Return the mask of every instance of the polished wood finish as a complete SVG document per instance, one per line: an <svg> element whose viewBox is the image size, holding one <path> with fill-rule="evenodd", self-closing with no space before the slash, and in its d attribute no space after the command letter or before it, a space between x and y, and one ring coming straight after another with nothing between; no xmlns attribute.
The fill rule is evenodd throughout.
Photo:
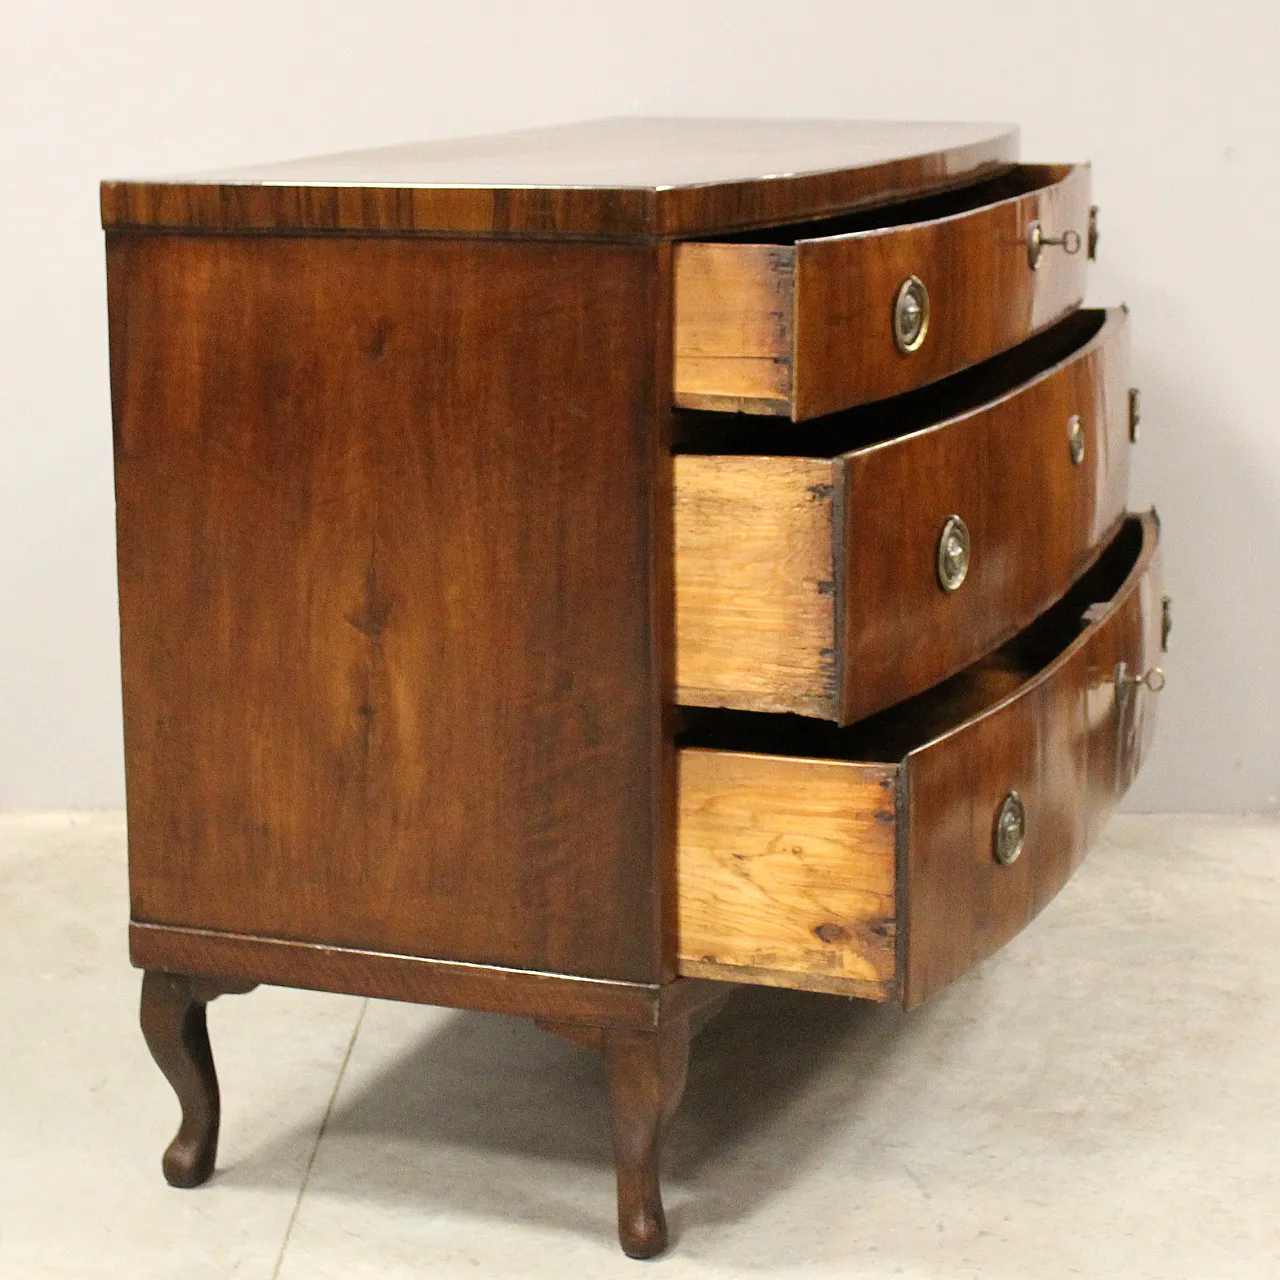
<svg viewBox="0 0 1280 1280"><path fill-rule="evenodd" d="M1123 515L1129 472L1127 313L1079 312L1055 332L941 388L832 420L804 442L817 449L864 438L869 442L829 459L758 455L682 454L675 459L677 701L683 704L820 716L846 725L932 686L1002 644L1060 597L1106 545ZM960 590L948 594L937 584L936 553L942 527L952 512L963 516L971 535L971 566ZM1085 433L1084 460L1072 462L1067 423L1078 414ZM937 423L932 416L967 399L979 403ZM740 448L762 447L759 431ZM720 433L732 445L734 430Z"/></svg>
<svg viewBox="0 0 1280 1280"><path fill-rule="evenodd" d="M1017 157L1018 133L1011 125L792 120L616 118L484 137L408 144L170 179L104 182L100 195L105 227L259 231L330 231L620 237L689 236L815 217L955 186L1008 166Z"/></svg>
<svg viewBox="0 0 1280 1280"><path fill-rule="evenodd" d="M824 715L838 698L835 638L837 621L833 559L833 464L825 459L679 455L674 465L676 641L675 680L677 703Z"/></svg>
<svg viewBox="0 0 1280 1280"><path fill-rule="evenodd" d="M1117 713L1116 662L1143 672L1158 652L1160 572L1156 521L1144 518L1137 561L1121 588L1098 609L1078 636L1007 701L910 753L904 763L909 797L906 880L906 938L904 1003L911 1008L1009 941L1052 899L1086 855L1089 837L1120 796L1137 767L1135 744L1145 744L1145 731L1135 738ZM1016 863L1002 867L992 856L993 824L998 807L1009 790L1018 790L1026 810L1026 846ZM1128 693L1146 730L1152 721L1154 695L1144 688Z"/></svg>
<svg viewBox="0 0 1280 1280"><path fill-rule="evenodd" d="M691 1036L742 982L917 1003L1006 940L1057 890L1134 774L1152 736L1152 693L1124 680L1153 663L1160 622L1155 520L1128 523L1104 550L1124 505L1128 458L1123 319L1079 312L1085 259L1048 247L1038 273L1026 261L1029 222L1087 237L1088 168L1016 166L1017 132L1004 126L835 122L618 120L395 148L163 181L103 183L108 265L134 963L145 970L141 1016L148 1046L181 1100L184 1120L163 1161L170 1182L195 1186L214 1169L220 1100L204 1014L208 999L261 982L520 1015L602 1056L609 1087L621 1245L632 1257L653 1257L668 1241L658 1178L663 1137L684 1087ZM933 576L939 526L954 510L970 523L974 562L960 595L943 596ZM892 346L892 300L908 271L930 288L930 331L914 355ZM1028 849L1010 869L991 862L993 807L1011 785L1027 799ZM1069 463L1067 419L1085 421L1084 464Z"/></svg>
<svg viewBox="0 0 1280 1280"><path fill-rule="evenodd" d="M1022 166L1014 175L964 193L961 203L978 202L962 210L907 223L901 210L884 210L885 225L823 234L821 224L806 229L791 245L691 243L677 247L674 401L680 407L786 415L798 422L907 391L1005 351L1077 307L1084 294L1090 189L1089 166ZM910 354L901 353L893 340L893 306L900 285L911 274L921 278L930 293L930 320L922 346ZM1076 230L1082 247L1075 255L1046 247L1038 271L1028 264L1027 233L1032 220L1039 220L1050 237Z"/></svg>
<svg viewBox="0 0 1280 1280"><path fill-rule="evenodd" d="M141 1028L150 1053L178 1097L182 1114L180 1128L163 1155L162 1170L169 1185L188 1189L206 1182L214 1170L220 1122L220 1093L207 1031L206 1004L219 995L248 992L256 983L224 979L209 979L149 970L143 976L140 1015Z"/></svg>
<svg viewBox="0 0 1280 1280"><path fill-rule="evenodd" d="M668 466L661 415L660 250L641 247L357 238L114 236L108 243L132 907L135 921L647 984L670 975L662 934L660 806L666 793L661 698L665 595L654 598L668 522L655 516Z"/></svg>
<svg viewBox="0 0 1280 1280"><path fill-rule="evenodd" d="M884 999L895 990L895 768L887 766L690 749L680 753L679 866L679 964L681 974Z"/></svg>
<svg viewBox="0 0 1280 1280"><path fill-rule="evenodd" d="M739 713L689 713L681 759L680 858L682 972L694 975L732 974L738 982L774 984L790 968L786 985L882 999L898 994L912 1008L1010 940L1052 898L1083 859L1091 837L1134 777L1152 735L1155 695L1143 686L1116 691L1117 663L1139 675L1158 661L1160 580L1157 521L1151 516L1128 521L1093 569L1027 631L945 684L845 730L822 722ZM996 811L1008 791L1017 789L1027 809L1027 848L1012 866L998 865L991 850ZM827 914L837 915L831 950L801 944L803 928ZM785 965L749 961L753 946L782 954ZM702 965L696 952L745 959L743 965ZM857 904L841 919L838 904Z"/></svg>

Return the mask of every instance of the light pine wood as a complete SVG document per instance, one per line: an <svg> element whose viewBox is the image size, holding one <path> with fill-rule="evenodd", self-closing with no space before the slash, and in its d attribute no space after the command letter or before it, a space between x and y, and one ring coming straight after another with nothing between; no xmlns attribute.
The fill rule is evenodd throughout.
<svg viewBox="0 0 1280 1280"><path fill-rule="evenodd" d="M681 752L677 867L679 972L684 975L887 999L895 993L895 767L687 748Z"/></svg>
<svg viewBox="0 0 1280 1280"><path fill-rule="evenodd" d="M682 408L736 410L805 420L911 390L1005 351L1074 309L1083 298L1086 281L1086 239L1091 186L1089 166L1021 166L1002 188L975 186L970 208L900 223L886 210L883 224L823 236L803 227L794 243L703 243L680 245L676 255L674 403ZM895 347L892 328L893 303L902 280L915 273L930 290L930 326L920 350L906 356ZM1046 246L1038 271L1029 266L1026 237L1033 219L1052 237L1071 229L1081 237L1081 249L1074 255Z"/></svg>
<svg viewBox="0 0 1280 1280"><path fill-rule="evenodd" d="M675 402L685 408L790 415L795 251L792 245L687 243L676 246L675 259L678 284L675 299L676 362L675 367Z"/></svg>
<svg viewBox="0 0 1280 1280"><path fill-rule="evenodd" d="M682 455L675 458L676 703L831 716L837 692L834 650L836 627L832 524L833 462L824 459Z"/></svg>

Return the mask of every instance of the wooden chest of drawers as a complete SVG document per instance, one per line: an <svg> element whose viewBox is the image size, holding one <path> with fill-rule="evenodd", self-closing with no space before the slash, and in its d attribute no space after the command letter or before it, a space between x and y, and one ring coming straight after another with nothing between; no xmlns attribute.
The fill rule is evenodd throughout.
<svg viewBox="0 0 1280 1280"><path fill-rule="evenodd" d="M386 149L185 180L105 183L134 961L144 972L142 1028L184 1111L163 1168L173 1184L197 1185L213 1170L220 1100L203 1017L207 1000L264 982L526 1015L602 1054L610 1084L622 1247L648 1257L666 1244L657 1172L661 1134L681 1095L692 1032L740 982L918 1003L1013 937L1066 882L1149 746L1164 634L1156 518L1125 513L1137 396L1128 387L1128 313L1079 309L1097 233L1088 166L1018 165L1016 132L1000 126L621 120L492 138Z"/></svg>

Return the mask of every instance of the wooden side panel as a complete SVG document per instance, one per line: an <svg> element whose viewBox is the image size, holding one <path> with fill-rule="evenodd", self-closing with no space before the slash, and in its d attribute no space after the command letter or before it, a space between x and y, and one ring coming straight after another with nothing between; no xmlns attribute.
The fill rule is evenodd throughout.
<svg viewBox="0 0 1280 1280"><path fill-rule="evenodd" d="M893 993L895 977L895 767L690 749L681 752L678 857L680 974L884 999Z"/></svg>
<svg viewBox="0 0 1280 1280"><path fill-rule="evenodd" d="M819 459L682 455L675 458L676 703L764 711L791 711L830 718L834 714L836 625L832 532L833 491L831 462Z"/></svg>
<svg viewBox="0 0 1280 1280"><path fill-rule="evenodd" d="M1084 296L1090 181L1089 166L1076 166L1056 185L981 209L930 222L799 242L796 248L796 306L792 417L799 421L916 388L1006 350L1075 308ZM924 282L930 297L930 322L922 347L907 355L898 350L893 338L893 308L900 285L912 273ZM1071 228L1081 236L1081 251L1069 256L1060 248L1046 247L1039 271L1030 269L1026 242L1028 225L1037 218L1051 237Z"/></svg>
<svg viewBox="0 0 1280 1280"><path fill-rule="evenodd" d="M655 421L659 253L655 247L409 240L381 237L213 237L117 234L108 241L132 904L135 921L641 983L661 977L657 836L662 750L652 574L665 542L652 517L665 448Z"/></svg>
<svg viewBox="0 0 1280 1280"><path fill-rule="evenodd" d="M1116 309L1092 341L1044 375L987 406L912 435L845 456L841 597L842 685L839 720L846 725L930 687L989 652L1022 629L1064 593L1106 545L1123 517L1129 473L1127 313ZM970 568L959 589L949 594L939 586L935 564L942 527L953 512L963 518L971 535ZM1086 432L1084 461L1074 464L1069 449L1068 422L1078 414Z"/></svg>
<svg viewBox="0 0 1280 1280"><path fill-rule="evenodd" d="M791 245L688 243L675 246L674 403L682 408L790 415L795 249Z"/></svg>
<svg viewBox="0 0 1280 1280"><path fill-rule="evenodd" d="M1150 732L1153 695L1139 690L1137 721L1117 715L1114 665L1122 656L1132 668L1144 664L1153 633L1148 611L1158 607L1157 528L1149 516L1143 523L1143 546L1135 567L1107 607L1093 612L1093 622L1061 655L1009 699L910 753L906 761L909 802L906 884L901 890L907 934L904 1004L913 1007L1003 945L1051 900L1081 861L1103 818L1130 781ZM993 858L993 830L998 809L1009 790L1018 790L1026 810L1026 838L1022 855L1008 867Z"/></svg>

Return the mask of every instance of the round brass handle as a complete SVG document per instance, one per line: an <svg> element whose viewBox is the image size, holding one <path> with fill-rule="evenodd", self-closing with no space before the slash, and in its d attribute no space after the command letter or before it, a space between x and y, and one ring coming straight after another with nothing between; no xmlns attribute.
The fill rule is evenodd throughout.
<svg viewBox="0 0 1280 1280"><path fill-rule="evenodd" d="M1003 866L1009 866L1018 859L1024 848L1026 832L1026 815L1024 803L1018 792L1012 789L1007 792L996 813L993 832L993 857Z"/></svg>
<svg viewBox="0 0 1280 1280"><path fill-rule="evenodd" d="M929 326L930 310L928 290L922 281L914 274L907 277L900 286L895 299L893 317L893 334L895 343L900 352L908 354L918 350L923 343Z"/></svg>
<svg viewBox="0 0 1280 1280"><path fill-rule="evenodd" d="M1039 220L1033 220L1028 226L1026 240L1029 266L1034 270L1038 270L1041 264L1043 249L1050 246L1061 247L1069 256L1079 252L1082 246L1082 238L1079 232L1071 229L1065 230L1060 237L1051 237L1045 234Z"/></svg>
<svg viewBox="0 0 1280 1280"><path fill-rule="evenodd" d="M1139 686L1144 686L1153 693L1158 693L1165 687L1166 679L1163 669L1157 666L1149 668L1140 674L1131 674L1123 661L1116 666L1115 677L1116 686L1121 688Z"/></svg>
<svg viewBox="0 0 1280 1280"><path fill-rule="evenodd" d="M1073 465L1080 465L1083 461L1086 449L1085 430L1080 415L1072 415L1068 422L1068 442L1070 458Z"/></svg>
<svg viewBox="0 0 1280 1280"><path fill-rule="evenodd" d="M963 520L957 515L951 515L945 522L938 543L936 558L936 571L939 584L945 592L955 592L965 580L969 568L971 547L969 531Z"/></svg>

